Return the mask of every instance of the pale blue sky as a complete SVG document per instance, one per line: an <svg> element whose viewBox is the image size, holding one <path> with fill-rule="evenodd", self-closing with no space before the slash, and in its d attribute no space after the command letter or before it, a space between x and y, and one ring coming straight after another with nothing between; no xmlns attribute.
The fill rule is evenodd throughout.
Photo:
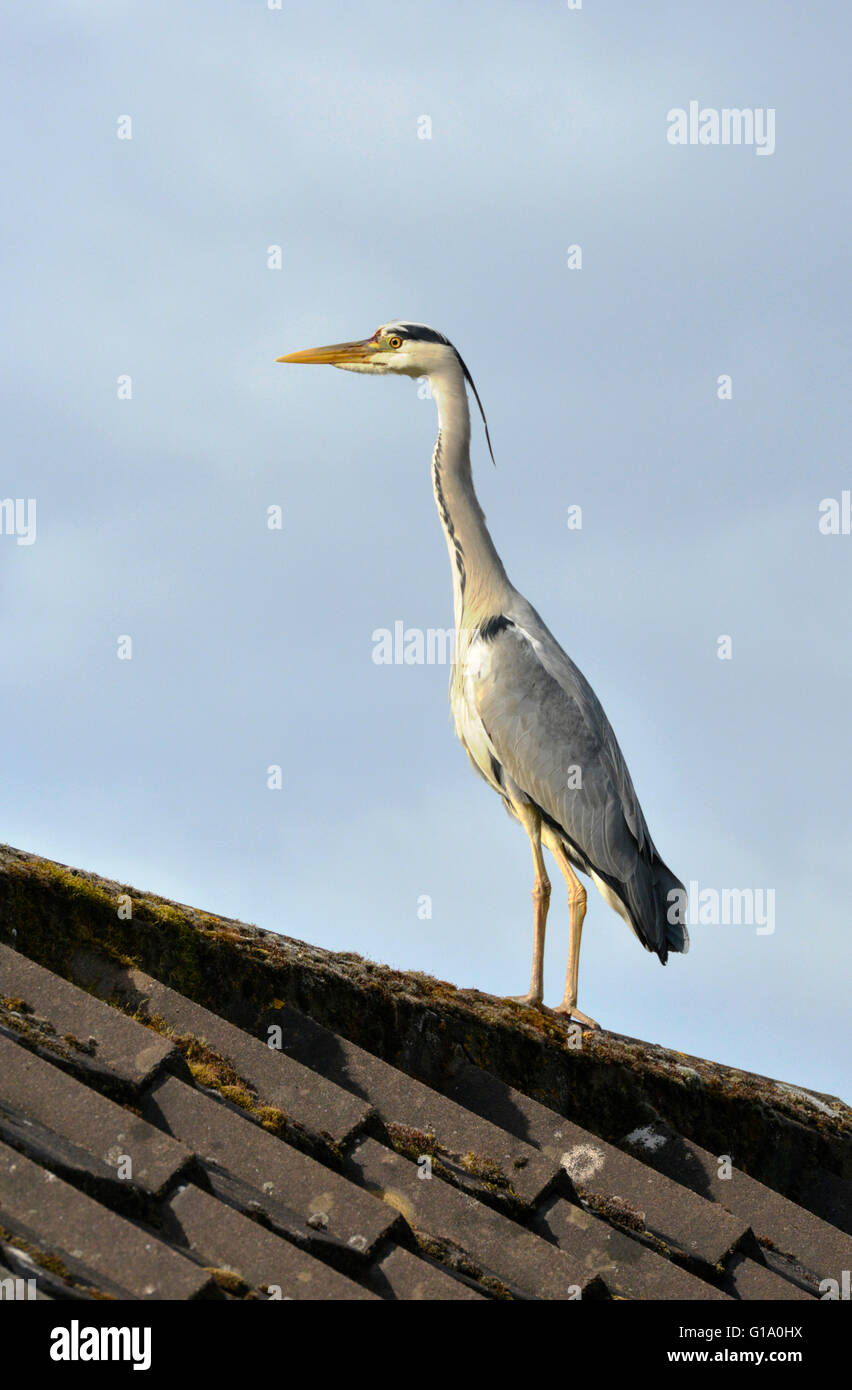
<svg viewBox="0 0 852 1390"><path fill-rule="evenodd" d="M428 476L435 412L410 383L274 365L283 351L366 334L392 316L431 322L458 344L489 413L496 472L474 427L475 474L494 537L510 574L593 683L619 736L657 845L676 873L705 887L775 889L775 934L735 925L695 926L692 953L662 969L592 891L583 945L579 1005L612 1029L822 1090L848 1092L850 580L852 537L819 535L818 504L852 486L848 452L848 11L843 5L593 3L325 3L268 9L264 0L61 0L6 14L1 104L7 133L3 497L37 498L37 543L0 536L4 756L1 837L20 847L301 938L499 994L525 990L532 948L528 843L471 769L450 728L446 667L378 667L370 659L375 628L450 626L451 579ZM670 146L665 115L689 104L776 109L776 149ZM560 998L567 951L567 901L556 887L547 946L546 998ZM267 790L266 767L281 764L285 789ZM134 637L133 661L116 659L118 635ZM266 507L283 506L283 530L266 529ZM719 374L732 374L733 400L716 399ZM117 400L117 377L132 375L133 400ZM120 115L133 117L133 141L115 138ZM732 635L733 661L717 660L719 635ZM583 270L566 267L570 244L583 245ZM417 920L418 895L432 895L432 920ZM570 505L583 506L583 531L566 527ZM271 244L283 247L283 269L266 269ZM432 140L417 139L419 116L432 117Z"/></svg>

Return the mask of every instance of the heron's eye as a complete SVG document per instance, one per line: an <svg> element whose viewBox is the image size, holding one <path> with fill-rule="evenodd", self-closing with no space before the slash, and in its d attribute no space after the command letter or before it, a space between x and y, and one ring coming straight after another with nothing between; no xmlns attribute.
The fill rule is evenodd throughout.
<svg viewBox="0 0 852 1390"><path fill-rule="evenodd" d="M396 349L401 346L402 342L401 337L394 335L389 337L388 343L391 348Z"/></svg>

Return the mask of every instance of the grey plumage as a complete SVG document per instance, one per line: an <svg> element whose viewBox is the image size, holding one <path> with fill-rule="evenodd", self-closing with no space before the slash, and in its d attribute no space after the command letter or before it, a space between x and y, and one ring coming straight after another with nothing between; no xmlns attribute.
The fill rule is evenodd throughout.
<svg viewBox="0 0 852 1390"><path fill-rule="evenodd" d="M676 920L680 901L675 895L684 888L661 859L651 837L623 755L601 704L585 677L560 647L536 611L518 595L491 641L487 672L481 672L475 704L498 761L520 792L536 806L552 829L560 834L571 862L584 873L595 872L619 898L640 941L665 964L669 950L684 952L689 948L685 927Z"/></svg>

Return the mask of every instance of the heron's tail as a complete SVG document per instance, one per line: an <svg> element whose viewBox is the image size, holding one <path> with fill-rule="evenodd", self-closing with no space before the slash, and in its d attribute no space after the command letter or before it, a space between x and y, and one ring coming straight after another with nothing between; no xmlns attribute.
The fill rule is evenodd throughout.
<svg viewBox="0 0 852 1390"><path fill-rule="evenodd" d="M690 947L686 925L687 911L687 895L684 886L658 856L652 844L649 852L642 856L637 855L633 871L628 878L622 880L592 868L588 869L605 899L627 922L645 949L657 954L662 964L666 964L669 952L686 953Z"/></svg>
<svg viewBox="0 0 852 1390"><path fill-rule="evenodd" d="M689 938L686 925L687 909L687 896L684 886L661 860L654 866L655 876L653 890L657 930L654 935L654 943L650 948L656 951L662 963L666 964L668 952L685 953L689 951Z"/></svg>

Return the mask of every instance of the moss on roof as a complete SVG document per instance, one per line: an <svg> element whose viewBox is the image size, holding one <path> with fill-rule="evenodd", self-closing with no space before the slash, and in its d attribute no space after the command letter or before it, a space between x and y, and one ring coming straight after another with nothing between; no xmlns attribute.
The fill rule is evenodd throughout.
<svg viewBox="0 0 852 1390"><path fill-rule="evenodd" d="M250 1032L267 1010L287 1004L437 1089L444 1089L458 1066L467 1060L612 1142L619 1142L628 1131L661 1119L713 1153L733 1153L738 1167L795 1200L800 1184L818 1167L845 1178L852 1177L852 1111L835 1098L609 1032L579 1032L553 1016L416 972L399 972L351 953L337 953L172 901L6 846L0 846L0 938L46 967L109 998L109 972L117 966L135 966Z"/></svg>

